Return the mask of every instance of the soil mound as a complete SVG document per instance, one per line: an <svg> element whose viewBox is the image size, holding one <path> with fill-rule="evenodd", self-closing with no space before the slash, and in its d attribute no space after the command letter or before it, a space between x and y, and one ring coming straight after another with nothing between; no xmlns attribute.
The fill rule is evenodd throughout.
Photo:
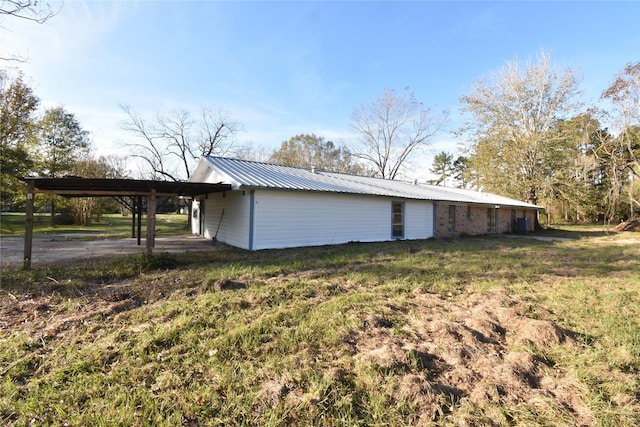
<svg viewBox="0 0 640 427"><path fill-rule="evenodd" d="M414 425L428 425L445 422L452 415L458 424L479 425L472 418L488 408L529 406L543 412L563 408L572 414L576 425L592 425L594 417L581 399L582 389L580 382L562 367L545 356L556 346L579 346L571 333L549 320L554 316L544 308L510 295L504 289L498 288L487 292L445 296L418 291L406 296L401 305L391 298L379 311L361 315L359 326L352 330L342 343L344 354L349 356L349 364L327 367L326 375L346 383L366 381L372 371L379 373L384 380L375 386L392 401L410 401L419 409ZM74 340L77 331L100 319L110 319L122 312L162 298L164 290L137 287L125 282L114 285L102 285L100 292L78 299L71 307L68 299L56 293L49 295L5 295L6 304L0 304L0 334L20 330L40 339L43 345L53 339ZM295 406L303 404L307 391L299 387L289 373L264 383L259 393L260 399L268 404L285 399ZM224 278L210 285L217 291L243 289L245 281ZM456 407L485 408L465 411L469 419L461 419L456 413ZM178 279L170 273L165 274L165 282ZM358 285L345 283L345 288Z"/></svg>
<svg viewBox="0 0 640 427"><path fill-rule="evenodd" d="M638 219L633 219L621 223L615 227L615 231L625 231L640 232L640 220Z"/></svg>
<svg viewBox="0 0 640 427"><path fill-rule="evenodd" d="M481 407L498 403L513 406L524 404L538 406L542 402L550 402L568 409L576 415L579 425L591 423L589 410L578 400L579 384L561 368L547 365L548 361L536 356L546 349L558 345L578 346L570 333L552 322L527 317L528 304L508 295L504 290L495 290L488 293L466 296L463 301L431 294L417 294L413 300L415 305L409 310L409 322L400 333L392 333L390 328L391 320L384 320L385 316L392 318L398 315L391 310L386 314L380 314L363 319L363 327L353 335L356 351L355 358L359 363L386 372L393 372L398 377L396 394L400 397L413 399L424 410L418 425L427 425L447 414L442 405L444 394L454 404L468 404Z"/></svg>

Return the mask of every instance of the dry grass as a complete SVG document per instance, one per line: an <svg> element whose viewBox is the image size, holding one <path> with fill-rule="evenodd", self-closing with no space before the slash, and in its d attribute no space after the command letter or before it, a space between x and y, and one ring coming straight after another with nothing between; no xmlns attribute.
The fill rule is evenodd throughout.
<svg viewBox="0 0 640 427"><path fill-rule="evenodd" d="M460 425L640 425L640 239L633 234L580 232L581 239L557 242L492 237L443 242L398 242L248 253L240 250L151 259L124 258L71 268L42 267L29 271L3 270L0 300L0 425Z"/></svg>

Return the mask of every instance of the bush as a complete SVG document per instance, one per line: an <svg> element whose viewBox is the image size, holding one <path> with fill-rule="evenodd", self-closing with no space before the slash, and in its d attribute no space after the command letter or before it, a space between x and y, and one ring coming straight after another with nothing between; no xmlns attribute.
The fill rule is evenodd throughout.
<svg viewBox="0 0 640 427"><path fill-rule="evenodd" d="M176 256L168 253L164 252L159 254L141 254L139 262L140 270L146 272L156 270L167 270L176 268L178 266L178 262Z"/></svg>
<svg viewBox="0 0 640 427"><path fill-rule="evenodd" d="M74 216L69 213L64 212L59 214L55 215L54 220L56 225L74 225Z"/></svg>

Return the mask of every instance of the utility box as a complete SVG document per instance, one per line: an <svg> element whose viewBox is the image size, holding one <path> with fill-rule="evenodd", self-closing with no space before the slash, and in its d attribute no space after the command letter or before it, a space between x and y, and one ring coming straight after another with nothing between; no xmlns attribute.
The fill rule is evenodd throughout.
<svg viewBox="0 0 640 427"><path fill-rule="evenodd" d="M516 218L515 228L515 232L519 234L525 234L527 233L529 229L528 224L528 218L526 217L522 217L520 218Z"/></svg>

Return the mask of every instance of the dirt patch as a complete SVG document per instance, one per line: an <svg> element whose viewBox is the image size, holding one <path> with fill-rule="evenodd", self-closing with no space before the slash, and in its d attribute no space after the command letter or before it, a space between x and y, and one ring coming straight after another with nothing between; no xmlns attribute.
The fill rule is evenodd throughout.
<svg viewBox="0 0 640 427"><path fill-rule="evenodd" d="M623 231L640 232L640 220L636 219L632 219L621 223L617 225L614 229L614 230L619 232Z"/></svg>
<svg viewBox="0 0 640 427"><path fill-rule="evenodd" d="M413 299L407 324L398 332L391 332L392 318L397 315L391 308L388 313L364 318L362 327L354 332L350 340L355 350L355 358L359 363L384 372L391 372L399 377L396 393L403 398L410 398L423 409L418 425L425 425L445 415L454 406L464 401L475 406L483 406L493 403L510 405L527 404L535 407L546 402L569 409L576 417L578 425L587 425L592 421L588 410L577 397L579 388L577 381L561 368L549 365L535 354L555 345L578 346L571 334L549 321L529 318L520 313L526 312L527 304L506 294L502 289L459 299L419 293ZM447 397L449 409L443 403L443 396Z"/></svg>
<svg viewBox="0 0 640 427"><path fill-rule="evenodd" d="M50 286L43 286L41 291L11 293L5 290L0 290L0 335L15 331L24 332L34 339L52 339L72 340L78 329L89 326L94 320L110 319L119 313L161 300L170 294L181 290L187 294L195 294L194 285L183 270L175 270L148 274L139 279L123 280L106 283L86 283L81 290L55 283Z"/></svg>
<svg viewBox="0 0 640 427"><path fill-rule="evenodd" d="M501 288L484 293L444 296L417 291L405 298L401 306L390 300L380 312L363 314L359 327L352 330L343 344L352 361L346 367L329 366L326 375L337 378L357 382L361 376L357 373L372 370L394 380L380 385L385 393L395 399L412 402L420 411L416 416L416 425L429 425L445 418L461 405L484 407L494 405L514 407L527 405L544 411L548 406L566 408L574 417L576 425L591 425L593 421L590 411L582 402L579 382L560 366L555 366L540 355L555 346L580 347L570 333L547 319L553 317L540 306L535 307L536 318L527 317L532 305L509 294ZM0 294L0 335L21 330L43 345L50 340L73 341L80 329L116 316L120 312L163 299L182 276L179 271L159 273L157 279L166 286L156 285L153 275L147 277L144 287L132 280L98 286L93 292L72 299L56 294ZM296 405L314 404L313 399L285 373L281 378L271 378L264 382L259 392L260 400L270 405L284 400ZM244 278L223 278L209 285L217 292L245 289ZM325 277L330 271L312 270L300 273L300 277ZM359 285L346 281L341 287L355 292ZM295 280L296 273L266 280ZM190 295L198 288L188 287L180 291Z"/></svg>
<svg viewBox="0 0 640 427"><path fill-rule="evenodd" d="M11 294L3 295L0 307L0 334L4 331L14 331L19 330L28 334L36 339L58 339L73 336L79 328L88 326L95 319L99 318L110 317L120 312L143 305L144 299L139 295L123 289L119 294L114 293L86 298L67 299L58 294L44 295L38 295L22 294L18 296Z"/></svg>

